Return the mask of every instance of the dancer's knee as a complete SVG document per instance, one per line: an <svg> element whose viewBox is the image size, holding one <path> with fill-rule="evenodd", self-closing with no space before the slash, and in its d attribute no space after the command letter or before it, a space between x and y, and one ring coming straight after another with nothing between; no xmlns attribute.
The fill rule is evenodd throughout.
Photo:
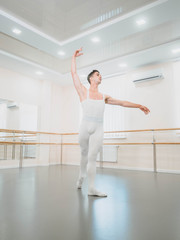
<svg viewBox="0 0 180 240"><path fill-rule="evenodd" d="M100 151L101 147L97 147L99 148L95 147L97 148L91 149L90 150L88 153L88 159L91 160L91 159L96 161L96 159L98 155L98 154Z"/></svg>
<svg viewBox="0 0 180 240"><path fill-rule="evenodd" d="M88 154L88 148L81 148L81 153L83 156L87 156Z"/></svg>
<svg viewBox="0 0 180 240"><path fill-rule="evenodd" d="M97 157L98 153L99 152L95 152L93 153L89 153L88 156L88 161L91 162L96 162Z"/></svg>

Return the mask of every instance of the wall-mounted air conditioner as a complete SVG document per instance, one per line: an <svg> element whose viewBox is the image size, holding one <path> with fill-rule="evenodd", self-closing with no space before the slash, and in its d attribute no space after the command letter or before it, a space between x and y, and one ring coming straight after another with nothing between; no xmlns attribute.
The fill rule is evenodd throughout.
<svg viewBox="0 0 180 240"><path fill-rule="evenodd" d="M150 71L147 71L136 74L133 75L133 81L134 83L138 83L154 80L163 79L164 77L162 71L162 69L154 69Z"/></svg>
<svg viewBox="0 0 180 240"><path fill-rule="evenodd" d="M17 103L18 102L8 102L7 104L7 108L18 108L19 107Z"/></svg>

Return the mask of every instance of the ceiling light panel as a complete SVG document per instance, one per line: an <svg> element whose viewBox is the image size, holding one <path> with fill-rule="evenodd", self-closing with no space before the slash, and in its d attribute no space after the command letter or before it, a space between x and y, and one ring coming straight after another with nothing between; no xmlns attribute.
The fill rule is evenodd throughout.
<svg viewBox="0 0 180 240"><path fill-rule="evenodd" d="M90 40L95 43L101 42L100 41L100 39L98 37L94 37Z"/></svg>
<svg viewBox="0 0 180 240"><path fill-rule="evenodd" d="M22 31L19 29L15 28L11 31L16 34L21 34Z"/></svg>
<svg viewBox="0 0 180 240"><path fill-rule="evenodd" d="M180 53L180 48L176 48L178 49L173 49L172 52L173 53L175 54Z"/></svg>
<svg viewBox="0 0 180 240"><path fill-rule="evenodd" d="M140 19L136 21L136 24L139 26L145 25L146 24L146 20L144 19Z"/></svg>

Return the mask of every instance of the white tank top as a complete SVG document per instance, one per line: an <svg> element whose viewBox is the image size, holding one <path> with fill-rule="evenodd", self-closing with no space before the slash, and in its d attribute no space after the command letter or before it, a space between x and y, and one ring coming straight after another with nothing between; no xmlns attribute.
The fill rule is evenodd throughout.
<svg viewBox="0 0 180 240"><path fill-rule="evenodd" d="M87 121L96 122L102 123L103 121L104 111L105 105L104 96L103 94L103 99L101 100L90 99L89 96L89 90L87 90L87 99L81 102L83 111L83 120Z"/></svg>

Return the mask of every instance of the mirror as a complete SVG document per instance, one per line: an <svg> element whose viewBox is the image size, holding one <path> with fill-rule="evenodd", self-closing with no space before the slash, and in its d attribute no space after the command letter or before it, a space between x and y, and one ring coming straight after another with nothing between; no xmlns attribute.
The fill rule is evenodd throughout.
<svg viewBox="0 0 180 240"><path fill-rule="evenodd" d="M15 101L4 99L0 99L0 129L11 129L20 130L33 131L37 131L38 125L38 106L34 105L27 104L15 102Z"/></svg>

